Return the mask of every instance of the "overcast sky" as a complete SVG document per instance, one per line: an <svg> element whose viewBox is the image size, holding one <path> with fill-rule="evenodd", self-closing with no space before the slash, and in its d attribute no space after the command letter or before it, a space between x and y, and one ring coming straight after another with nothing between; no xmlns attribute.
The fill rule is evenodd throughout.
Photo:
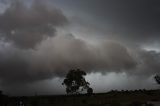
<svg viewBox="0 0 160 106"><path fill-rule="evenodd" d="M34 95L35 93L42 94L65 94L65 88L61 84L66 74L70 69L79 68L87 72L86 78L91 84L95 92L106 92L112 89L126 90L127 89L155 89L158 87L153 78L154 74L160 74L160 41L160 0L26 0L0 0L0 87L6 94L13 95Z"/></svg>

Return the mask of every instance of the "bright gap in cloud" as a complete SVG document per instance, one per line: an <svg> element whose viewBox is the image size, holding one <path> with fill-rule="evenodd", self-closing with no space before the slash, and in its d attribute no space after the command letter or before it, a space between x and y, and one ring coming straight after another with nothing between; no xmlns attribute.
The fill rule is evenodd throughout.
<svg viewBox="0 0 160 106"><path fill-rule="evenodd" d="M153 78L153 76L152 76L148 78L142 78L134 76L127 76L127 74L125 73L116 73L112 72L105 75L100 74L102 73L92 73L86 76L86 79L89 83L90 81L91 86L94 90L96 92L107 92L111 90L127 90L144 89L153 89L157 88L157 84L155 82Z"/></svg>

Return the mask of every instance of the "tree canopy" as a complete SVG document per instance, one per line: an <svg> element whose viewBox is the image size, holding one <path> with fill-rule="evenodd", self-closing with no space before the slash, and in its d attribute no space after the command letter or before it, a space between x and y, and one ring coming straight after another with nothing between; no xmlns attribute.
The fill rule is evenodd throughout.
<svg viewBox="0 0 160 106"><path fill-rule="evenodd" d="M157 75L154 77L156 82L159 84L160 84L160 76L158 75Z"/></svg>
<svg viewBox="0 0 160 106"><path fill-rule="evenodd" d="M76 70L71 70L67 73L66 77L63 82L63 83L61 84L66 86L66 93L69 94L77 94L85 90L86 88L87 92L89 88L91 90L89 90L92 94L93 90L93 89L89 87L90 83L85 80L84 76L86 76L86 73L83 71L79 69L74 69Z"/></svg>

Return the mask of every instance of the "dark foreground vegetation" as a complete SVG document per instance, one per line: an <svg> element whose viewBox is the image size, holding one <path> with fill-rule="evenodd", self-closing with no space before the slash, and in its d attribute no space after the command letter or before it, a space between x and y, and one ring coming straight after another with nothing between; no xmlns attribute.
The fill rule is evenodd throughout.
<svg viewBox="0 0 160 106"><path fill-rule="evenodd" d="M14 97L10 97L3 95L1 95L0 100L0 106L160 106L158 105L153 105L154 103L158 103L160 100L160 90L141 90L129 91L125 91L121 90L123 91L111 91L107 93L99 93L90 95L88 94L67 95L51 96L34 96Z"/></svg>

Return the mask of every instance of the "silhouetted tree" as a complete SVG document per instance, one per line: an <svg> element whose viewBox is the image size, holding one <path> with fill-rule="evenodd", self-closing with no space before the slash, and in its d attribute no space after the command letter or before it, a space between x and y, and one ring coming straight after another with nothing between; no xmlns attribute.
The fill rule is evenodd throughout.
<svg viewBox="0 0 160 106"><path fill-rule="evenodd" d="M3 99L2 91L0 89L0 106L3 104L2 98Z"/></svg>
<svg viewBox="0 0 160 106"><path fill-rule="evenodd" d="M158 75L157 75L154 77L156 82L159 84L160 84L160 76Z"/></svg>
<svg viewBox="0 0 160 106"><path fill-rule="evenodd" d="M7 96L2 93L4 92L0 90L0 106L3 106L5 104L6 100L5 100Z"/></svg>
<svg viewBox="0 0 160 106"><path fill-rule="evenodd" d="M77 70L70 70L66 76L66 77L63 82L63 83L61 84L66 86L66 93L69 94L77 94L84 90L85 89L89 89L90 87L89 86L89 82L86 81L84 77L86 74L85 72L79 69L75 69Z"/></svg>
<svg viewBox="0 0 160 106"><path fill-rule="evenodd" d="M87 94L93 94L93 89L92 88L88 88L87 90Z"/></svg>

